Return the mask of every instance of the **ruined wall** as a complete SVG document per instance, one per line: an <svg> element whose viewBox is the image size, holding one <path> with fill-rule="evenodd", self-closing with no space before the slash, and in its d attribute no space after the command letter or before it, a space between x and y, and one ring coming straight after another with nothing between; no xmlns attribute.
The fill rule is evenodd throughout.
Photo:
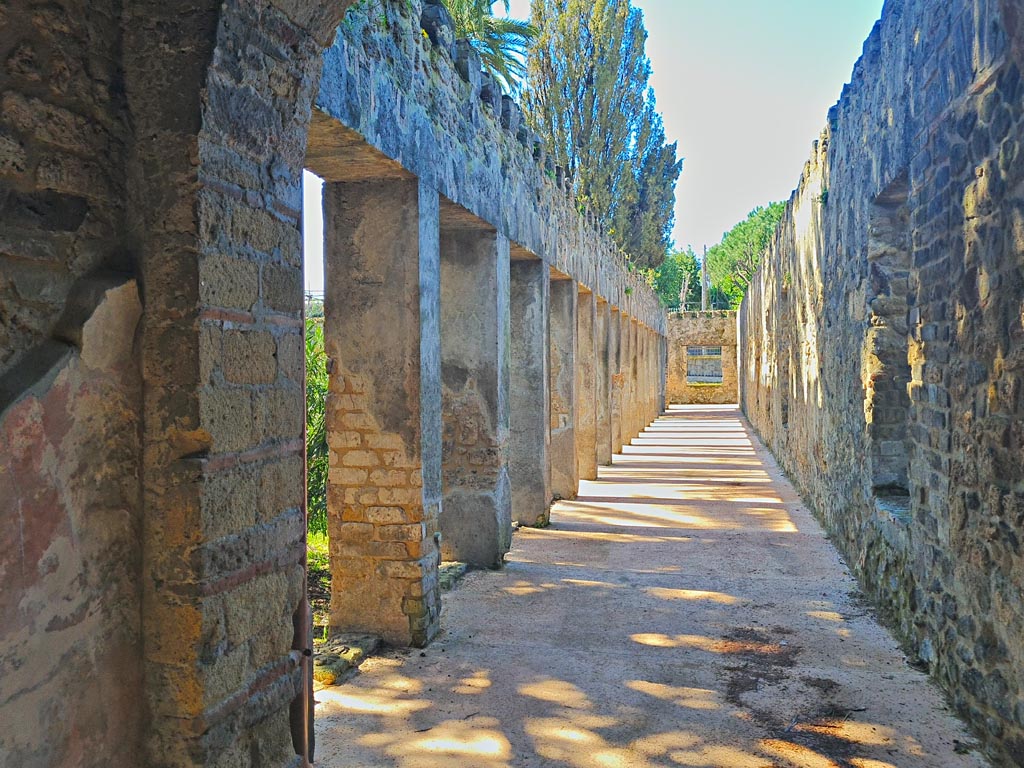
<svg viewBox="0 0 1024 768"><path fill-rule="evenodd" d="M119 46L120 31L119 2L90 2L87 21L77 3L39 4L31 8L6 3L0 10L0 218L0 375L13 367L31 349L50 337L74 281L100 268L128 269L123 228L127 130L120 60L107 54Z"/></svg>
<svg viewBox="0 0 1024 768"><path fill-rule="evenodd" d="M1003 763L1016 766L1024 750L1024 422L1024 146L1024 86L1021 81L1019 6L1013 2L889 2L820 138L740 313L741 403L752 422L823 519L870 595Z"/></svg>
<svg viewBox="0 0 1024 768"><path fill-rule="evenodd" d="M141 682L139 444L141 385L136 362L135 335L141 311L136 284L128 282L75 286L79 299L92 293L99 307L83 307L87 319L83 326L60 325L65 342L49 342L51 366L14 397L0 385L0 581L0 755L0 765L24 767L138 765L141 744L138 690ZM103 456L103 467L91 464L94 456Z"/></svg>
<svg viewBox="0 0 1024 768"><path fill-rule="evenodd" d="M187 2L13 2L0 3L0 427L8 437L0 461L6 470L0 506L0 535L25 537L14 562L3 561L3 625L0 629L0 762L22 765L298 765L303 744L304 660L311 646L304 603L301 176L323 61L349 0L191 0ZM345 79L332 81L332 96L362 109L357 125L371 143L409 108L420 118L402 136L442 137L424 122L433 104L446 122L468 110L458 142L423 150L414 171L429 178L431 162L454 180L455 168L487 165L473 203L437 179L443 194L471 209L489 199L488 221L503 232L526 232L514 221L552 222L526 245L579 280L591 284L657 328L654 298L576 215L543 166L480 105L479 94L453 74L454 101L437 73L455 70L419 31L420 2L382 2L391 23L379 25L379 15L356 17L345 54L377 69L381 88L373 93ZM97 366L73 328L93 315L66 317L80 281L113 273L138 286L138 329L121 310L117 359ZM344 385L357 413L360 380ZM436 614L436 601L424 594L423 613ZM410 475L408 485L437 483ZM381 441L382 461L395 448Z"/></svg>
<svg viewBox="0 0 1024 768"><path fill-rule="evenodd" d="M354 7L346 17L332 46L325 53L322 85L315 105L307 164L324 178L337 180L361 173L363 167L380 162L372 155L380 153L439 191L441 195L505 235L509 239L660 334L665 332L665 316L658 299L639 273L629 271L623 253L585 217L580 216L569 192L569 183L545 155L540 138L527 129L518 107L481 69L479 58L465 41L454 41L449 30L439 30L435 42L420 28L421 8L431 3L388 3L383 13L371 5ZM344 151L345 167L338 167L339 150L364 141L373 149L357 160Z"/></svg>
<svg viewBox="0 0 1024 768"><path fill-rule="evenodd" d="M0 764L25 766L132 765L139 759L139 709L133 701L140 679L140 547L139 438L141 391L134 338L139 316L138 286L123 275L133 271L124 231L124 196L128 134L121 61L109 52L120 47L120 3L57 3L4 3L0 11L0 610Z"/></svg>
<svg viewBox="0 0 1024 768"><path fill-rule="evenodd" d="M666 397L669 404L730 404L738 402L736 311L713 311L709 312L685 312L668 315L668 356L666 386ZM722 369L723 379L721 385L698 384L692 385L687 383L687 350L688 346L722 346Z"/></svg>

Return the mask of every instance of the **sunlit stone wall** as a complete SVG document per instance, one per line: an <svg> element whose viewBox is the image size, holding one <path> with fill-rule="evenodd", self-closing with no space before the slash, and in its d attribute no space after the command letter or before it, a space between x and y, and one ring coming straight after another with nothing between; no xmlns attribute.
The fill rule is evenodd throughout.
<svg viewBox="0 0 1024 768"><path fill-rule="evenodd" d="M740 313L741 404L751 421L822 518L870 594L914 656L922 660L1003 764L1017 765L1024 750L1024 419L1024 166L1020 10L1016 2L905 2L888 2L809 161Z"/></svg>

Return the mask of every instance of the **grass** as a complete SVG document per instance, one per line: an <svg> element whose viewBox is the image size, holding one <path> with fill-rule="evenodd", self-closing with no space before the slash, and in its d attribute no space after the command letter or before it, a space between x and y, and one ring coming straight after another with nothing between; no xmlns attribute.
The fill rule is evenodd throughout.
<svg viewBox="0 0 1024 768"><path fill-rule="evenodd" d="M319 636L321 630L329 625L329 609L331 585L331 576L329 563L328 534L310 531L307 540L307 555L309 598L313 613L314 635Z"/></svg>

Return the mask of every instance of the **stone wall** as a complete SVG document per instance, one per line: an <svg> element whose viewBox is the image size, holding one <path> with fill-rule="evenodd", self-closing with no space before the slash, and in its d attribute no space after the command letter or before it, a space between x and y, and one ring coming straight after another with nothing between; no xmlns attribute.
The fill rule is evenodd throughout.
<svg viewBox="0 0 1024 768"><path fill-rule="evenodd" d="M0 678L0 764L21 767L133 765L139 764L141 713L137 700L141 683L139 443L141 384L135 359L135 335L141 312L135 281L111 281L75 284L85 323L59 325L64 342L50 342L50 367L0 411L0 546L0 654L4 671ZM91 464L93 456L104 456L104 465L98 472ZM97 306L84 306L88 296Z"/></svg>
<svg viewBox="0 0 1024 768"><path fill-rule="evenodd" d="M1024 750L1024 457L1024 163L1024 91L1020 66L1024 36L1017 2L888 2L807 165L740 313L741 403L752 422L820 515L867 590L917 658L926 664L1003 765L1018 765Z"/></svg>
<svg viewBox="0 0 1024 768"><path fill-rule="evenodd" d="M381 175L381 157L391 160L394 173L409 172L435 189L447 200L507 236L509 240L597 294L659 334L665 332L665 317L659 301L640 274L629 270L624 256L569 199L569 183L546 155L541 140L525 127L518 107L481 70L479 59L465 41L456 44L447 30L439 30L434 42L420 28L421 8L431 3L386 3L384 14L372 5L353 7L324 58L323 80L315 106L307 164L325 179L337 181L368 173Z"/></svg>
<svg viewBox="0 0 1024 768"><path fill-rule="evenodd" d="M126 255L124 221L125 160L128 136L120 62L106 53L117 47L120 35L119 2L92 2L87 21L72 3L41 4L30 8L7 4L0 10L0 180L0 366L0 375L15 366L29 350L50 337L74 281L101 268L128 269L130 260Z"/></svg>
<svg viewBox="0 0 1024 768"><path fill-rule="evenodd" d="M359 158L386 159L392 176L416 187L420 209L459 208L516 244L516 250L598 293L644 327L648 345L664 328L652 293L574 209L533 139L501 121L507 105L485 95L478 69L462 67L420 31L421 2L383 0L335 35L350 0L171 0L164 2L0 2L0 429L0 538L0 659L0 763L17 765L298 766L309 756L311 638L304 583L301 169L333 158L358 178ZM397 362L393 379L360 375L333 338L332 417L352 425L331 438L336 464L366 478L349 506L352 541L335 543L337 557L373 549L372 570L408 585L397 604L403 631L424 643L437 626L436 527L441 491L440 285L412 267L405 295L415 308L415 350ZM81 305L101 285L113 286L113 318L97 302ZM417 243L425 264L438 240L420 220ZM400 412L377 400L378 386L402 399ZM335 318L346 314L351 295L337 291ZM329 53L320 110L313 111L328 49ZM331 56L344 56L355 67L334 68ZM639 416L627 397L615 408ZM331 118L325 102L344 105Z"/></svg>
<svg viewBox="0 0 1024 768"><path fill-rule="evenodd" d="M710 311L706 312L685 312L668 315L668 357L666 387L668 404L730 404L738 402L736 311ZM721 384L687 384L687 350L688 346L713 346L722 348L722 369L723 379Z"/></svg>

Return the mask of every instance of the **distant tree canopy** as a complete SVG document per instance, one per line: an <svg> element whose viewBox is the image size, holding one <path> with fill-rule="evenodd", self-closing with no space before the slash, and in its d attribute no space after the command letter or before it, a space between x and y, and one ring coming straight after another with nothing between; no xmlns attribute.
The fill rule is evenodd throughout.
<svg viewBox="0 0 1024 768"><path fill-rule="evenodd" d="M708 270L713 292L727 298L733 307L738 306L770 243L776 227L785 209L785 202L775 202L754 209L744 221L740 222L723 235L723 241L707 250Z"/></svg>
<svg viewBox="0 0 1024 768"><path fill-rule="evenodd" d="M527 21L493 16L492 7L497 0L443 0L453 19L457 37L469 40L480 56L484 68L503 83L506 91L516 91L527 70L524 61L527 50L537 36L537 30ZM510 9L509 0L502 0L506 14Z"/></svg>
<svg viewBox="0 0 1024 768"><path fill-rule="evenodd" d="M699 305L701 300L700 267L692 248L669 254L661 265L653 271L652 285L663 306L669 309L685 310L686 305Z"/></svg>
<svg viewBox="0 0 1024 768"><path fill-rule="evenodd" d="M662 118L656 110L654 92L648 85L652 67L645 51L646 32L641 11L626 0L533 0L531 20L539 35L527 54L528 76L523 88L523 105L528 123L544 140L556 163L566 168L580 204L588 205L608 232L639 267L658 267L666 257L674 218L675 184L683 163L676 157L676 143L666 143Z"/></svg>

